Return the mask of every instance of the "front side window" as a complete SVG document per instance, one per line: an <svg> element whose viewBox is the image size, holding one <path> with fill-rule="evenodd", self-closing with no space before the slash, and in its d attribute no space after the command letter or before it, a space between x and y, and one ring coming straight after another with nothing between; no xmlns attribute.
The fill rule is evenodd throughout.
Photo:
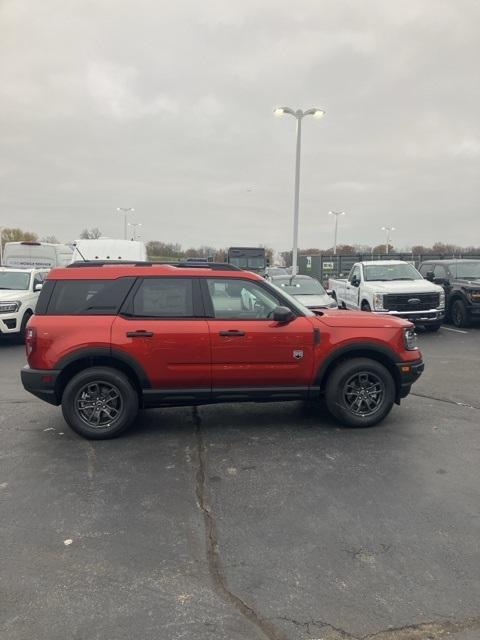
<svg viewBox="0 0 480 640"><path fill-rule="evenodd" d="M190 317L194 317L193 302L193 283L191 279L183 278L172 278L165 277L161 278L150 278L143 280L133 299L133 316L160 318L165 318L169 317L173 318Z"/></svg>
<svg viewBox="0 0 480 640"><path fill-rule="evenodd" d="M437 278L446 278L447 274L445 266L440 264L437 264L434 269L434 277Z"/></svg>
<svg viewBox="0 0 480 640"><path fill-rule="evenodd" d="M254 282L240 279L212 279L207 279L208 288L213 308L214 317L220 319L267 319L272 317L274 309L281 304L273 291L267 291Z"/></svg>

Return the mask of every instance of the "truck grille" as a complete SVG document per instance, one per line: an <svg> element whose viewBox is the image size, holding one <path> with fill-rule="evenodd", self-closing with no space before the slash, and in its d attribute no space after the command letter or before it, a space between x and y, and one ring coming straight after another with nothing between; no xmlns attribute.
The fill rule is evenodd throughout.
<svg viewBox="0 0 480 640"><path fill-rule="evenodd" d="M439 308L439 293L421 293L419 294L390 294L384 295L384 308L387 310L403 312L409 312L422 311Z"/></svg>

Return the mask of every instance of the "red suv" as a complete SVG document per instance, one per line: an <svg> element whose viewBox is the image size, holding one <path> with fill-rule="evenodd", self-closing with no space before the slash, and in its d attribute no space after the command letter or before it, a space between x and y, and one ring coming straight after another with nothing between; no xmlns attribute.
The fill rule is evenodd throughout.
<svg viewBox="0 0 480 640"><path fill-rule="evenodd" d="M26 342L28 365L22 371L22 384L32 394L54 405L62 405L63 415L72 429L83 436L96 439L114 437L133 423L139 408L245 401L277 401L325 398L328 409L342 424L355 427L378 424L407 393L424 368L411 322L385 315L333 310L313 313L260 276L226 264L201 264L99 263L83 262L50 271L27 329Z"/></svg>

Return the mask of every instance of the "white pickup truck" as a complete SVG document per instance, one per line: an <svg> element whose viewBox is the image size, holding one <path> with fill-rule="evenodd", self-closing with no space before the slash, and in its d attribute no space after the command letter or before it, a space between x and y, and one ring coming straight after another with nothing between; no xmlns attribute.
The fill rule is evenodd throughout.
<svg viewBox="0 0 480 640"><path fill-rule="evenodd" d="M443 288L424 279L411 263L397 260L386 260L382 261L367 261L354 264L347 279L329 279L329 287L340 308L386 313L408 319L416 324L423 325L430 331L437 331L440 327L445 314L445 296Z"/></svg>
<svg viewBox="0 0 480 640"><path fill-rule="evenodd" d="M34 312L44 279L48 272L42 269L23 269L0 266L0 337L13 334L23 342L27 323Z"/></svg>

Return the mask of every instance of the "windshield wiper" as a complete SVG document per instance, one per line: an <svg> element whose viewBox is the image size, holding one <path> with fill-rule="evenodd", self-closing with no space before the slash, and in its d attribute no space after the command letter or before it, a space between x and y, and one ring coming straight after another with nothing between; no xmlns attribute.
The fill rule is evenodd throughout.
<svg viewBox="0 0 480 640"><path fill-rule="evenodd" d="M1 290L13 290L9 287L0 287Z"/></svg>
<svg viewBox="0 0 480 640"><path fill-rule="evenodd" d="M396 281L401 281L399 280L406 281L404 280L413 281L416 279L414 278L410 278L404 277L406 278L395 278Z"/></svg>

